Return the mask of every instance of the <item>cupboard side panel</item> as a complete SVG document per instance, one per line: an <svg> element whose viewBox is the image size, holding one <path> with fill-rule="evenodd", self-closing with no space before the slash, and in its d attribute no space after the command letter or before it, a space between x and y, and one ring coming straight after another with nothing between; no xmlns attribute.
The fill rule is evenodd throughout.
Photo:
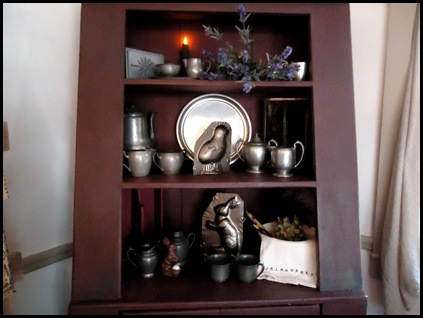
<svg viewBox="0 0 423 318"><path fill-rule="evenodd" d="M314 105L316 165L318 229L320 269L320 291L347 290L358 290L362 288L358 215L358 196L357 163L352 67L350 26L349 5L345 4L321 6L311 17Z"/></svg>
<svg viewBox="0 0 423 318"><path fill-rule="evenodd" d="M107 299L115 299L120 297L121 229L121 194L120 187L122 180L122 133L123 104L122 81L124 73L124 55L123 50L124 14L111 9L109 5L82 5L81 16L80 59L77 122L74 224L74 243L72 289L72 300Z"/></svg>

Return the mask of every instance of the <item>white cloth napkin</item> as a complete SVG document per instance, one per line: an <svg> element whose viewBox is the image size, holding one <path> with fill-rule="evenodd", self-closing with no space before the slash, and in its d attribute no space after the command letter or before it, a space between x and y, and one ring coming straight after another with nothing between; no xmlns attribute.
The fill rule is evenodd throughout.
<svg viewBox="0 0 423 318"><path fill-rule="evenodd" d="M317 258L316 241L314 237L314 231L304 226L306 234L307 240L301 241L286 241L274 238L261 234L260 259L265 268L263 272L257 279L262 279L282 283L307 286L313 288L317 288ZM268 230L272 228L273 224L268 223L263 226ZM273 229L268 232L273 233Z"/></svg>

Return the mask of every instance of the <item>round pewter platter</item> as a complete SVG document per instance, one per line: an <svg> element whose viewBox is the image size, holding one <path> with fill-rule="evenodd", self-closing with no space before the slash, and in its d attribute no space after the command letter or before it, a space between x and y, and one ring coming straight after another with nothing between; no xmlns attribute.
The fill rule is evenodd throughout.
<svg viewBox="0 0 423 318"><path fill-rule="evenodd" d="M205 130L211 123L216 121L223 122L227 122L231 127L232 132L231 137L231 147L230 164L234 163L238 158L235 146L238 140L242 139L244 144L251 140L251 122L248 114L240 103L234 99L228 96L220 94L206 94L197 97L188 102L181 111L177 120L176 131L177 139L180 146L187 154L190 159L193 160L195 143Z"/></svg>

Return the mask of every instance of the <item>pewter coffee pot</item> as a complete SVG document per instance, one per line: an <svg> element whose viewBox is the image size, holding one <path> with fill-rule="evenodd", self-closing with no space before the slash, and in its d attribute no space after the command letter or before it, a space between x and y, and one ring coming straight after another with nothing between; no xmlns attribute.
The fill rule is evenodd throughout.
<svg viewBox="0 0 423 318"><path fill-rule="evenodd" d="M129 151L140 150L144 150L154 148L155 137L154 133L153 120L155 113L153 112L148 116L144 115L141 111L132 110L127 112L124 116L124 150Z"/></svg>

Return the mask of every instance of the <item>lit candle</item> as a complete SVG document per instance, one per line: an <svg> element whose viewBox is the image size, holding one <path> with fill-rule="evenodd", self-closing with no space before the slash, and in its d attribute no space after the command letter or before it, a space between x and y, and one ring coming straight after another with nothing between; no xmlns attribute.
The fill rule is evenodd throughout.
<svg viewBox="0 0 423 318"><path fill-rule="evenodd" d="M182 60L183 59L185 59L189 58L189 50L188 39L186 35L183 40L181 55Z"/></svg>

